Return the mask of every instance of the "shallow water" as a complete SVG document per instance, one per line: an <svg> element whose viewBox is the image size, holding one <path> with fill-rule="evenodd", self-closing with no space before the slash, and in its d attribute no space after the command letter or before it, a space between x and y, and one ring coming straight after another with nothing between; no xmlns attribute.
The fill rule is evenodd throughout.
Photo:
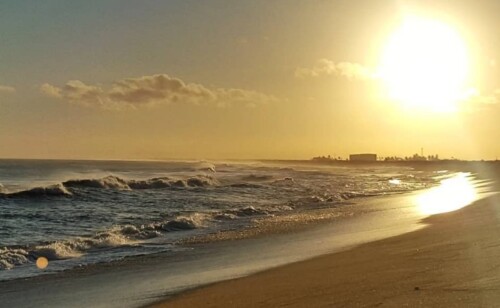
<svg viewBox="0 0 500 308"><path fill-rule="evenodd" d="M58 271L91 263L108 262L130 256L172 251L181 254L184 247L178 244L180 240L226 230L240 230L254 223L256 218L290 215L321 209L337 209L356 202L357 198L392 194L419 189L434 185L447 172L417 171L408 167L375 166L355 167L324 166L309 164L277 164L257 162L137 162L0 160L0 280L31 276ZM49 259L49 267L42 272L33 265L40 255Z"/></svg>

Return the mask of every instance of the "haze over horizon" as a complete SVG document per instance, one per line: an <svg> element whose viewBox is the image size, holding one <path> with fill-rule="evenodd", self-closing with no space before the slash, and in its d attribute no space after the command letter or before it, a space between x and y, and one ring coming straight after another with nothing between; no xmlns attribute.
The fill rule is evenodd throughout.
<svg viewBox="0 0 500 308"><path fill-rule="evenodd" d="M396 1L392 0L356 1L222 1L152 1L110 0L104 1L20 0L0 4L0 35L3 43L0 49L0 158L129 159L307 159L319 155L347 156L351 153L372 152L382 156L408 156L424 148L425 154L439 154L441 158L496 159L500 153L500 74L498 65L500 60L500 1Z"/></svg>

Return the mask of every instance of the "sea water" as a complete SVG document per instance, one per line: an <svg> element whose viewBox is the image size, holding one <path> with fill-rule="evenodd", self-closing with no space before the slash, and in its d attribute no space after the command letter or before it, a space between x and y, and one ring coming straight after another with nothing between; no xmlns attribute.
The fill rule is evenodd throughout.
<svg viewBox="0 0 500 308"><path fill-rule="evenodd" d="M182 253L182 240L217 233L242 230L251 226L257 221L270 217L281 217L323 209L334 212L352 205L360 198L400 193L428 187L435 184L447 171L418 171L409 167L380 164L354 166L347 164L322 165L306 163L241 162L173 161L166 162L110 161L6 160L0 160L0 280L40 275L95 263L109 262L132 256L171 252ZM39 257L46 257L51 265L44 271L37 270L35 263Z"/></svg>

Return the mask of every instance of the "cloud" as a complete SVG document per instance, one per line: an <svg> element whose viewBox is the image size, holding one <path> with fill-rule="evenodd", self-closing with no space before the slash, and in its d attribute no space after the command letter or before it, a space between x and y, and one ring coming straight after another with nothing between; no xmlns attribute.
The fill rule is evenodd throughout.
<svg viewBox="0 0 500 308"><path fill-rule="evenodd" d="M40 91L48 96L56 97L60 98L61 96L61 89L46 83L40 87Z"/></svg>
<svg viewBox="0 0 500 308"><path fill-rule="evenodd" d="M100 85L88 85L81 81L77 80L68 81L64 86L58 87L47 83L40 86L40 91L46 95L68 101L75 104L106 109L113 109L134 108L149 105L180 103L201 104L211 104L221 107L229 106L235 104L240 104L250 107L277 101L276 97L259 92L240 89L211 88L195 83L187 83L180 79L164 74L152 75L126 79L114 82L108 87Z"/></svg>
<svg viewBox="0 0 500 308"><path fill-rule="evenodd" d="M299 78L317 77L324 76L337 76L346 78L350 80L366 80L375 78L375 73L369 68L357 63L345 62L334 62L328 59L320 59L313 68L297 68L295 72L295 76Z"/></svg>
<svg viewBox="0 0 500 308"><path fill-rule="evenodd" d="M13 87L12 86L0 85L0 93L15 93L16 91L17 90Z"/></svg>

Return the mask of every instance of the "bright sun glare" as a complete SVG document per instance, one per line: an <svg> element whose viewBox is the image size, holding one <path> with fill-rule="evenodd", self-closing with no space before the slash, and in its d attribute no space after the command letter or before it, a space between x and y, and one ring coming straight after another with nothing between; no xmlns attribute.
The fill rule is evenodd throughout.
<svg viewBox="0 0 500 308"><path fill-rule="evenodd" d="M459 173L452 177L441 181L440 185L431 189L417 197L417 203L422 213L429 215L454 211L469 205L477 199L477 193L476 188L471 178L470 173Z"/></svg>
<svg viewBox="0 0 500 308"><path fill-rule="evenodd" d="M402 24L390 37L383 53L378 74L387 87L390 98L398 101L408 107L417 108L430 111L449 112L456 110L458 102L463 98L469 69L468 57L466 45L458 32L450 26L443 22L435 20L416 17L408 17Z"/></svg>

